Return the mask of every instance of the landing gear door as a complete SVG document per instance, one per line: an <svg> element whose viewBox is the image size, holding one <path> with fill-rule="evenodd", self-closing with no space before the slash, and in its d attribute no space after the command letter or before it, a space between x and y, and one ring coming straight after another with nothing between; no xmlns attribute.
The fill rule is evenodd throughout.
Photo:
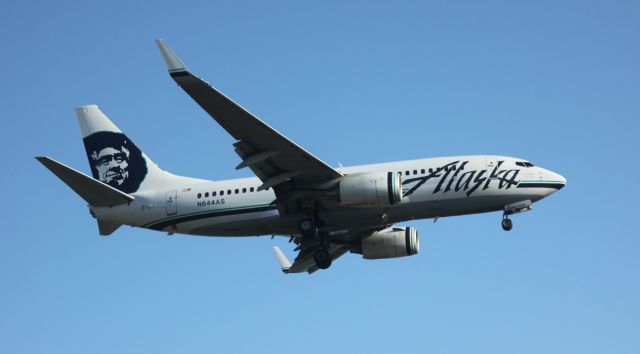
<svg viewBox="0 0 640 354"><path fill-rule="evenodd" d="M167 216L177 215L177 191L173 190L174 191L168 191L166 194L166 204L165 202Z"/></svg>

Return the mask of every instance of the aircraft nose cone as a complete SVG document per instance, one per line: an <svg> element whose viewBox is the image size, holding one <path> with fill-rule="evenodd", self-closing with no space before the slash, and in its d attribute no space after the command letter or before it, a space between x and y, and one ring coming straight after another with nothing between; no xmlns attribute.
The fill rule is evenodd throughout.
<svg viewBox="0 0 640 354"><path fill-rule="evenodd" d="M566 178L559 174L552 171L547 170L546 173L547 172L543 178L546 182L547 186L551 189L549 193L550 194L551 194L565 187L567 182Z"/></svg>
<svg viewBox="0 0 640 354"><path fill-rule="evenodd" d="M554 174L558 184L558 190L564 188L562 187L566 186L567 181L566 178L559 174L555 173Z"/></svg>

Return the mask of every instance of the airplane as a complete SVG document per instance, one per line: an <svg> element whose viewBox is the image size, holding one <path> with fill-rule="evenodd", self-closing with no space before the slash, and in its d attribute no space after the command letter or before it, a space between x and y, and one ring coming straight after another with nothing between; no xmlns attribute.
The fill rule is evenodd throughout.
<svg viewBox="0 0 640 354"><path fill-rule="evenodd" d="M272 247L283 273L310 273L329 268L333 261L348 252L361 255L365 259L383 259L416 255L419 250L418 231L414 228L395 224L415 220L500 211L502 228L507 231L513 229L511 215L531 210L532 204L565 187L566 179L559 174L533 164L525 159L502 156L453 156L345 167L331 167L271 127L203 80L193 75L163 39L155 39L171 78L237 141L233 145L241 161L235 169L249 168L257 177L214 181L175 175L162 169L143 152L95 105L79 106L76 113L92 175L92 177L45 156L35 158L87 202L91 214L97 221L100 235L110 235L122 225L179 234L209 236L242 236L277 235L288 236L296 246L297 257L292 263L277 246Z"/></svg>

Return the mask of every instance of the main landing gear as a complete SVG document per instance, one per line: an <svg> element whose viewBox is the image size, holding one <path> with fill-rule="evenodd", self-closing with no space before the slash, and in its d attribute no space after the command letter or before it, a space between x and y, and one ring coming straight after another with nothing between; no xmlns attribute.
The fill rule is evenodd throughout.
<svg viewBox="0 0 640 354"><path fill-rule="evenodd" d="M317 236L318 232L316 223L314 222L312 218L303 218L298 224L298 228L303 238L314 238Z"/></svg>
<svg viewBox="0 0 640 354"><path fill-rule="evenodd" d="M510 220L507 213L505 213L503 214L503 218L501 224L501 225L504 231L509 231L513 228L513 224L511 218Z"/></svg>
<svg viewBox="0 0 640 354"><path fill-rule="evenodd" d="M318 231L318 226L322 227L322 223L317 217L303 218L298 224L298 228L303 239L311 240L319 242L319 247L314 251L313 258L319 269L326 269L331 266L332 260L328 250L329 242L329 238L327 233Z"/></svg>
<svg viewBox="0 0 640 354"><path fill-rule="evenodd" d="M329 253L327 248L323 247L315 251L314 255L313 256L314 261L318 267L318 268L322 269L326 269L329 268L332 262L331 257Z"/></svg>

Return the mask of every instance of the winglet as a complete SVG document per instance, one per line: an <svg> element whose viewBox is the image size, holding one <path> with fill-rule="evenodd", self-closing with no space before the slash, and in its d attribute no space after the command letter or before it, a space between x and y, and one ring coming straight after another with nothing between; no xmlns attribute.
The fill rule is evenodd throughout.
<svg viewBox="0 0 640 354"><path fill-rule="evenodd" d="M166 65L169 73L174 73L187 71L186 67L173 51L166 43L163 39L157 38L156 42L160 50Z"/></svg>
<svg viewBox="0 0 640 354"><path fill-rule="evenodd" d="M291 267L291 263L288 259L283 253L278 246L273 246L273 249L275 254L277 258L282 271L285 273L288 273L288 271Z"/></svg>

